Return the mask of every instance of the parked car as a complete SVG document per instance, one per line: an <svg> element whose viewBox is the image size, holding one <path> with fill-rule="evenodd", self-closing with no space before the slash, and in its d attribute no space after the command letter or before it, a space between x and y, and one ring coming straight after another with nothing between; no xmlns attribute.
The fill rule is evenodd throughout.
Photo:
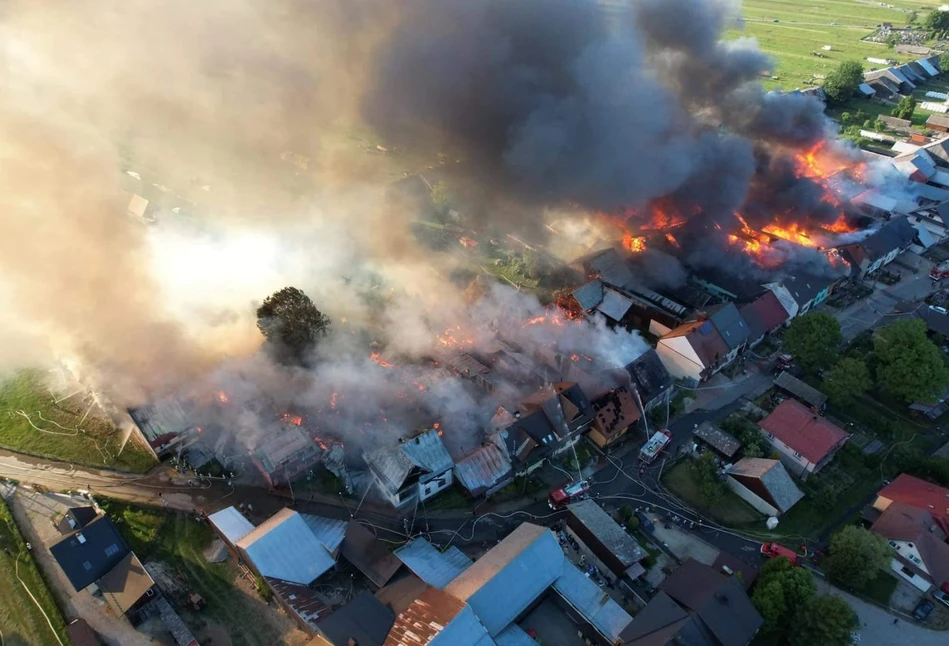
<svg viewBox="0 0 949 646"><path fill-rule="evenodd" d="M938 601L949 608L949 594L943 590L938 589L933 591L932 596Z"/></svg>
<svg viewBox="0 0 949 646"><path fill-rule="evenodd" d="M927 620L935 608L935 606L931 601L924 599L918 603L913 612L913 617L922 622Z"/></svg>

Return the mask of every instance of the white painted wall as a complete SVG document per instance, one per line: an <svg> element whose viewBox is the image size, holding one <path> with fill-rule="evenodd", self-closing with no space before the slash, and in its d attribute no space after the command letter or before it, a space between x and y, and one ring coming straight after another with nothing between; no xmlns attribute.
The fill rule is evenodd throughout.
<svg viewBox="0 0 949 646"><path fill-rule="evenodd" d="M904 565L899 559L893 558L890 564L891 570L901 578L909 582L915 587L923 592L927 592L932 586L926 579L915 573L911 576L908 576L903 570Z"/></svg>
<svg viewBox="0 0 949 646"><path fill-rule="evenodd" d="M453 482L453 474L451 468L434 479L423 484L419 483L419 496L422 501L428 500L439 492L451 486Z"/></svg>
<svg viewBox="0 0 949 646"><path fill-rule="evenodd" d="M810 462L805 457L796 455L796 451L777 438L768 433L764 430L759 428L759 430L764 436L767 441L776 449L789 460L798 467L798 471L805 470L811 474L814 470L816 465Z"/></svg>
<svg viewBox="0 0 949 646"><path fill-rule="evenodd" d="M657 353L666 369L674 378L692 378L700 381L702 371L705 367L685 337L673 337L665 339L660 339L657 345Z"/></svg>
<svg viewBox="0 0 949 646"><path fill-rule="evenodd" d="M726 480L726 485L742 499L760 512L769 516L778 516L781 512L742 484L729 476Z"/></svg>

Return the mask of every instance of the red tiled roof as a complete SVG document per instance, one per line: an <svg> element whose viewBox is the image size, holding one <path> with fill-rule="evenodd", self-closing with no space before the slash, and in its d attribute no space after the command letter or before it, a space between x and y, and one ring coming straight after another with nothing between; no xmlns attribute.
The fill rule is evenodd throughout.
<svg viewBox="0 0 949 646"><path fill-rule="evenodd" d="M818 463L835 447L849 436L844 431L822 417L816 415L807 407L795 400L787 399L777 406L773 412L759 423L760 427L813 463Z"/></svg>
<svg viewBox="0 0 949 646"><path fill-rule="evenodd" d="M741 315L745 320L750 330L750 339L755 340L764 334L775 329L788 319L788 313L772 291L767 291L756 300L740 308Z"/></svg>
<svg viewBox="0 0 949 646"><path fill-rule="evenodd" d="M949 520L949 490L925 481L907 474L901 474L888 485L879 491L878 495L894 502L903 503L912 507L929 511L936 518L944 521Z"/></svg>

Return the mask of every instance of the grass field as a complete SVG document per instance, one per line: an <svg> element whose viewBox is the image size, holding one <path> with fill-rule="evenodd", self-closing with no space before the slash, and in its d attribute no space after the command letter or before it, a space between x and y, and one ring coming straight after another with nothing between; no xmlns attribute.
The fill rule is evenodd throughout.
<svg viewBox="0 0 949 646"><path fill-rule="evenodd" d="M110 421L89 415L77 431L77 425L82 419L88 405L81 400L81 395L57 403L43 384L41 373L23 372L0 386L0 448L64 461L72 464L111 468L143 473L156 464L153 456L133 440L129 441L120 455L116 456L121 440L121 433ZM28 419L16 411L29 415ZM49 432L38 431L36 426Z"/></svg>
<svg viewBox="0 0 949 646"><path fill-rule="evenodd" d="M714 506L708 506L703 503L699 490L693 480L688 461L684 461L667 472L663 479L663 483L674 494L712 519L731 527L747 525L762 519L762 515L757 512L729 490L723 496Z"/></svg>
<svg viewBox="0 0 949 646"><path fill-rule="evenodd" d="M191 516L158 508L129 505L115 500L101 499L100 504L117 523L122 535L142 561L155 559L171 566L187 580L190 591L199 593L208 604L199 614L178 608L187 624L197 632L208 622L225 629L234 645L265 646L281 643L282 634L275 624L270 608L237 587L235 583L239 575L237 567L230 559L221 563L208 563L202 554L214 537L213 531L208 523L199 523Z"/></svg>
<svg viewBox="0 0 949 646"><path fill-rule="evenodd" d="M5 502L0 498L0 548L9 549L12 555L0 550L0 630L5 646L15 646L59 644L46 620L17 578L17 572L45 612L63 643L70 643L65 631L65 622L36 566L26 549L19 531Z"/></svg>
<svg viewBox="0 0 949 646"><path fill-rule="evenodd" d="M771 55L777 62L772 74L779 79L764 81L768 89L780 88L787 91L808 86L806 82L815 74L825 75L843 60L858 59L868 68L873 66L864 59L868 57L888 58L907 63L917 57L899 55L885 45L862 41L879 23L890 22L896 27L906 27L909 10L916 10L919 15L917 24L921 23L926 7L937 7L942 3L935 0L887 0L892 9L867 0L744 0L742 6L743 28L728 31L727 37L735 38L743 36L756 38L762 50ZM811 51L820 51L824 58L811 55ZM831 45L831 51L820 50L824 45Z"/></svg>

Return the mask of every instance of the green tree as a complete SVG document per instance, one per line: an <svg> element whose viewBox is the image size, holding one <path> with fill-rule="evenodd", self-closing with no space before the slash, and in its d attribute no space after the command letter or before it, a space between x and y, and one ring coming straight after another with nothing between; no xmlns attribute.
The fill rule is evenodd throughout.
<svg viewBox="0 0 949 646"><path fill-rule="evenodd" d="M949 12L942 11L935 9L927 14L923 22L923 26L928 32L931 37L936 38L940 38L946 35L949 30Z"/></svg>
<svg viewBox="0 0 949 646"><path fill-rule="evenodd" d="M831 595L821 595L810 598L796 611L791 633L790 645L795 646L849 646L852 642L851 634L859 626L853 610L844 599Z"/></svg>
<svg viewBox="0 0 949 646"><path fill-rule="evenodd" d="M918 15L915 10L910 10L907 14L907 24L910 25L916 22Z"/></svg>
<svg viewBox="0 0 949 646"><path fill-rule="evenodd" d="M823 86L825 92L830 102L839 105L849 100L863 80L863 68L861 62L854 60L842 62L826 76Z"/></svg>
<svg viewBox="0 0 949 646"><path fill-rule="evenodd" d="M438 182L431 188L431 197L434 205L439 214L444 215L452 208L454 201L454 196L449 186L444 182Z"/></svg>
<svg viewBox="0 0 949 646"><path fill-rule="evenodd" d="M886 567L890 557L890 549L885 539L865 529L854 526L846 526L832 536L827 564L827 572L833 580L847 586L862 589Z"/></svg>
<svg viewBox="0 0 949 646"><path fill-rule="evenodd" d="M925 322L917 319L900 320L880 330L873 339L873 357L876 364L876 380L883 390L909 403L920 400L930 400L944 393L949 381L949 368L940 350L927 338Z"/></svg>
<svg viewBox="0 0 949 646"><path fill-rule="evenodd" d="M821 312L812 312L796 318L792 322L784 336L784 346L794 357L803 368L813 371L827 367L833 364L836 358L839 346L843 339L838 321L832 315Z"/></svg>
<svg viewBox="0 0 949 646"><path fill-rule="evenodd" d="M891 112L892 116L899 118L908 120L912 118L916 105L916 99L912 96L903 96L897 105Z"/></svg>
<svg viewBox="0 0 949 646"><path fill-rule="evenodd" d="M714 454L707 451L692 462L690 466L694 480L699 488L703 501L707 505L711 505L718 501L725 493L725 486L720 478L717 460Z"/></svg>
<svg viewBox="0 0 949 646"><path fill-rule="evenodd" d="M850 404L856 396L868 390L872 385L869 371L862 360L850 358L843 358L824 376L823 386L829 397L836 404Z"/></svg>
<svg viewBox="0 0 949 646"><path fill-rule="evenodd" d="M940 73L944 73L949 72L949 55L944 54L940 57L939 62L938 69Z"/></svg>
<svg viewBox="0 0 949 646"><path fill-rule="evenodd" d="M330 327L330 319L319 311L309 297L300 289L293 287L286 287L265 298L263 303L257 310L257 326L279 358L297 362L305 362L306 357L327 334Z"/></svg>
<svg viewBox="0 0 949 646"><path fill-rule="evenodd" d="M888 49L893 49L899 42L899 36L895 35L896 34L892 34L886 38L885 43Z"/></svg>
<svg viewBox="0 0 949 646"><path fill-rule="evenodd" d="M762 565L752 598L753 603L765 621L763 631L774 634L781 634L786 632L797 610L816 594L816 587L812 575L806 569L793 567L787 558L781 557L767 561Z"/></svg>

